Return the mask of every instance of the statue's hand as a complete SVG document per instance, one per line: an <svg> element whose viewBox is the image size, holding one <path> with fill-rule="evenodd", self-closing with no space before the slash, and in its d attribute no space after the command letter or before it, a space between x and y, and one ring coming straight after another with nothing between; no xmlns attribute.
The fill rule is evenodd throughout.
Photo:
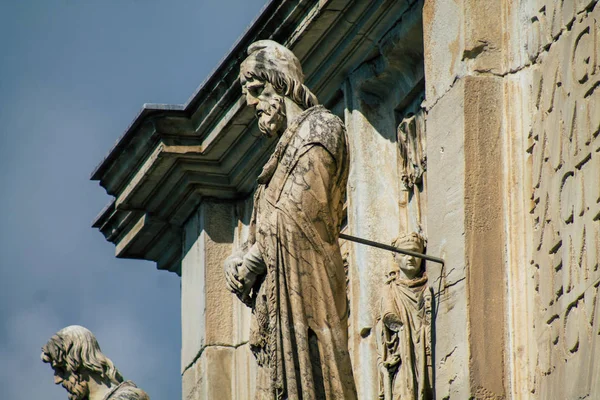
<svg viewBox="0 0 600 400"><path fill-rule="evenodd" d="M401 360L400 356L397 354L392 354L388 359L383 362L383 366L388 369L392 369L397 367L400 364Z"/></svg>
<svg viewBox="0 0 600 400"><path fill-rule="evenodd" d="M238 281L242 284L242 288L238 296L243 303L249 304L250 300L250 293L253 287L256 282L258 275L255 273L247 266L245 260L238 269Z"/></svg>
<svg viewBox="0 0 600 400"><path fill-rule="evenodd" d="M256 282L258 277L264 275L267 269L266 265L263 260L258 245L255 243L243 257L239 254L235 254L227 258L224 263L225 275L227 285L230 291L235 294L243 302L247 305L251 306L252 302L251 296L251 292Z"/></svg>
<svg viewBox="0 0 600 400"><path fill-rule="evenodd" d="M386 327L391 330L395 332L399 332L402 328L403 327L403 323L399 317L399 316L393 313L387 313L383 318L383 322Z"/></svg>
<svg viewBox="0 0 600 400"><path fill-rule="evenodd" d="M244 288L244 286L239 277L238 271L242 264L244 259L238 255L232 255L225 260L224 264L225 276L227 285L229 290L233 293L237 295L241 294Z"/></svg>

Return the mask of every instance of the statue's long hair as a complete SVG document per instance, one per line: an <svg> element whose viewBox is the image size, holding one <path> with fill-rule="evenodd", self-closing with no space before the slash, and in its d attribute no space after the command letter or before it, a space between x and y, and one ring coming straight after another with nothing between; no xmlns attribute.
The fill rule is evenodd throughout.
<svg viewBox="0 0 600 400"><path fill-rule="evenodd" d="M70 372L79 375L83 372L94 373L98 375L103 379L107 379L114 383L119 383L123 382L123 378L110 359L103 354L95 337L89 330L81 326L73 325L65 328L61 330L50 339L42 348L42 353L41 357L44 362L51 363L53 367L57 366L61 367Z"/></svg>
<svg viewBox="0 0 600 400"><path fill-rule="evenodd" d="M319 104L316 96L311 92L309 88L297 80L282 72L269 68L265 68L260 65L255 65L252 70L247 70L243 72L245 78L249 80L253 78L271 83L276 91L281 95L289 98L304 109L306 109Z"/></svg>

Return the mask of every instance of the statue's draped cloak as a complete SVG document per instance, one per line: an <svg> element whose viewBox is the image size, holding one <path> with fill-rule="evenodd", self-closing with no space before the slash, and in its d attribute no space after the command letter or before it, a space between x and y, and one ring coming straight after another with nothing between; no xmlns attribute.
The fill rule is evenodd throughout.
<svg viewBox="0 0 600 400"><path fill-rule="evenodd" d="M378 321L377 328L378 354L381 374L380 389L380 398L387 400L427 400L432 399L429 364L431 353L431 290L427 284L427 275L413 281L393 280L387 283L383 291L380 316L384 319ZM401 322L402 328L397 332L388 328L384 323L385 317L390 314L396 315ZM386 367L383 363L396 364L393 368Z"/></svg>
<svg viewBox="0 0 600 400"><path fill-rule="evenodd" d="M148 395L142 390L137 387L133 382L129 381L124 381L118 385L113 388L104 398L104 400L149 400Z"/></svg>
<svg viewBox="0 0 600 400"><path fill-rule="evenodd" d="M346 279L338 241L345 197L349 163L346 133L342 121L321 106L315 106L303 112L289 126L282 136L271 158L264 167L255 196L250 232L250 242L258 246L267 268L266 275L256 286L250 344L258 363L257 400L292 399L314 400L321 399L357 399L347 344L347 325L348 309L346 293Z"/></svg>

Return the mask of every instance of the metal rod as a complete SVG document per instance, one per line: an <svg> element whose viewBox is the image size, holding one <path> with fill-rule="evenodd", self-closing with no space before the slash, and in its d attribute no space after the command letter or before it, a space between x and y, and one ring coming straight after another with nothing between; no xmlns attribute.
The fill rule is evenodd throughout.
<svg viewBox="0 0 600 400"><path fill-rule="evenodd" d="M408 250L397 248L393 246L349 235L340 233L339 238L362 244L394 252L412 256L435 262L444 265L445 263L444 259Z"/></svg>

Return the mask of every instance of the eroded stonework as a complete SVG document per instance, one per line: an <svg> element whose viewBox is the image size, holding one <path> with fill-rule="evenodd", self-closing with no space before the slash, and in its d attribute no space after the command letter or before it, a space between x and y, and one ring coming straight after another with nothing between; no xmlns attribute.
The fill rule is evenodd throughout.
<svg viewBox="0 0 600 400"><path fill-rule="evenodd" d="M402 162L400 176L405 190L412 190L415 184L422 184L423 175L426 170L426 160L424 118L423 113L418 111L416 115L411 113L404 118L398 127L398 141L400 149L400 155Z"/></svg>
<svg viewBox="0 0 600 400"><path fill-rule="evenodd" d="M244 254L234 255L226 260L225 267L228 286L253 312L249 344L258 363L256 400L292 399L357 399L347 341L347 320L346 277L338 239L342 219L349 164L346 134L343 122L323 107L314 104L316 97L302 84L303 76L299 62L291 51L272 41L259 41L249 47L249 57L242 63L240 78L248 105L255 108L261 131L268 136L280 136L278 144L259 177L254 200L249 237L250 249Z"/></svg>
<svg viewBox="0 0 600 400"><path fill-rule="evenodd" d="M433 398L432 383L432 344L431 339L432 317L432 293L425 270L422 266L422 260L411 256L396 254L387 274L385 284L382 289L381 306L376 327L376 334L379 376L379 398L383 400L411 399L428 400ZM392 243L395 247L423 253L425 242L421 235L413 233L398 238Z"/></svg>
<svg viewBox="0 0 600 400"><path fill-rule="evenodd" d="M530 390L543 398L584 398L600 388L584 374L573 374L566 384L554 376L566 376L569 370L585 371L595 377L600 371L593 360L599 356L597 344L600 340L599 301L600 272L599 267L600 245L600 84L600 38L599 34L600 8L592 2L585 8L575 9L576 1L569 10L543 5L536 15L538 30L554 38L550 47L538 57L535 63L532 92L535 112L529 137L529 147L532 163L530 192L532 204L531 213L534 236L529 268L535 290L532 326L537 343L537 355Z"/></svg>

